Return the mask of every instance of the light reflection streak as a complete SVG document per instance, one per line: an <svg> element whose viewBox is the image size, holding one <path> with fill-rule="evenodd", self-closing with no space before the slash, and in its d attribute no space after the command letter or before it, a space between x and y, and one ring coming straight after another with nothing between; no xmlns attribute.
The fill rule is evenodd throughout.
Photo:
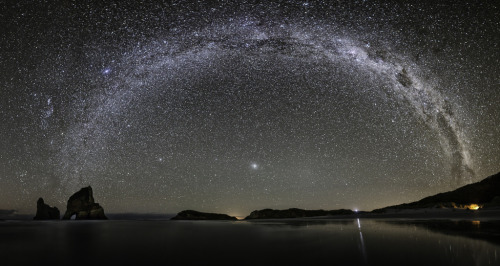
<svg viewBox="0 0 500 266"><path fill-rule="evenodd" d="M363 258L364 264L367 265L368 265L367 258L366 249L362 232L361 227L360 221L358 217L357 222L360 238L361 247L360 245L360 247Z"/></svg>

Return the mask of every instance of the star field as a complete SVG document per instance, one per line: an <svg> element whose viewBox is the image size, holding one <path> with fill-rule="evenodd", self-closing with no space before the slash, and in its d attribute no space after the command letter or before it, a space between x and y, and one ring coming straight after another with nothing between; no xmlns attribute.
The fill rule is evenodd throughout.
<svg viewBox="0 0 500 266"><path fill-rule="evenodd" d="M500 170L500 99L499 64L500 14L498 5L491 2L470 3L453 1L440 3L413 1L405 4L387 1L215 1L208 3L193 1L145 1L140 4L52 1L47 3L19 3L2 6L1 18L5 25L0 43L0 133L0 209L16 209L22 212L33 212L37 197L64 210L66 199L82 186L93 185L96 199L109 212L175 212L186 209L244 215L259 208L356 209L366 210L415 200L480 180Z"/></svg>

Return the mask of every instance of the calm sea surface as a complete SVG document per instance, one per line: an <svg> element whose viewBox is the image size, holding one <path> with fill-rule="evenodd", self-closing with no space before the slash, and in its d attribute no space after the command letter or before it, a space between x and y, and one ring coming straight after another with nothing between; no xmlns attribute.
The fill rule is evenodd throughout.
<svg viewBox="0 0 500 266"><path fill-rule="evenodd" d="M241 222L179 221L0 221L0 265L6 265L221 265L444 265L500 265L500 248L499 221L413 221L354 219L350 220L312 220Z"/></svg>

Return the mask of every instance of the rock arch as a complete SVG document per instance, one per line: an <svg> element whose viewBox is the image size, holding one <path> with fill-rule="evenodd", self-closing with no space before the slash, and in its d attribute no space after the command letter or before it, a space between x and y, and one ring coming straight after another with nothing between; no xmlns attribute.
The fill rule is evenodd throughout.
<svg viewBox="0 0 500 266"><path fill-rule="evenodd" d="M63 219L66 220L71 219L72 215L76 215L76 220L93 219L107 219L104 213L104 209L97 203L95 203L93 196L93 192L91 186L89 186L82 189L71 196L68 201L67 205L67 209L64 215Z"/></svg>

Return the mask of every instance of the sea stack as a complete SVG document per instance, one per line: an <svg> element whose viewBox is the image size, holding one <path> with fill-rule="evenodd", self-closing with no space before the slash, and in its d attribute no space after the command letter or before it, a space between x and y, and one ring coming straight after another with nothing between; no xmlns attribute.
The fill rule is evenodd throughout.
<svg viewBox="0 0 500 266"><path fill-rule="evenodd" d="M100 205L94 201L92 188L89 186L82 189L71 196L68 201L67 205L67 209L63 219L70 219L74 215L76 215L75 219L80 220L92 220L107 219L104 213L104 209Z"/></svg>
<svg viewBox="0 0 500 266"><path fill-rule="evenodd" d="M49 205L45 204L43 198L39 198L37 202L37 209L36 216L32 219L37 220L59 220L60 218L60 212L57 207L50 207Z"/></svg>

